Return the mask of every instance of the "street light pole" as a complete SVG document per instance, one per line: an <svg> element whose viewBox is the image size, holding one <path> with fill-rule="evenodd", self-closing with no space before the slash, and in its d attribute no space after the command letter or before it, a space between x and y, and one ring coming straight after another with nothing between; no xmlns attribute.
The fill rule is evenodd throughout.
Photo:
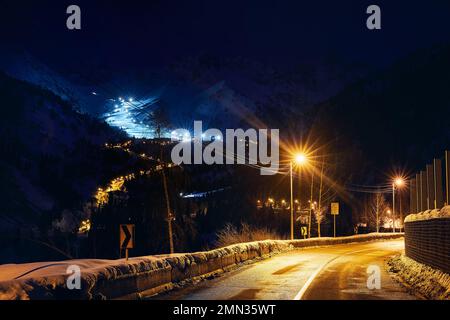
<svg viewBox="0 0 450 320"><path fill-rule="evenodd" d="M406 184L404 178L400 177L398 177L393 181L392 186L392 191L393 203L392 207L393 223L393 233L395 233L395 195L396 185L398 189L399 189ZM401 197L400 199L400 213L401 211ZM401 227L400 225L400 230L398 231L401 231Z"/></svg>
<svg viewBox="0 0 450 320"><path fill-rule="evenodd" d="M312 219L313 201L313 190L314 176L314 172L312 172L311 175L311 183L310 202L309 214L308 229L308 238L311 238L311 225Z"/></svg>
<svg viewBox="0 0 450 320"><path fill-rule="evenodd" d="M395 233L395 183L393 183L392 186L392 190L393 194L392 192L393 200L392 210L393 222L393 233Z"/></svg>
<svg viewBox="0 0 450 320"><path fill-rule="evenodd" d="M305 154L301 153L297 153L294 157L289 163L290 163L290 209L291 207L290 214L290 237L292 241L294 238L294 211L293 190L293 169L294 163L299 166L305 164L308 160ZM298 197L301 197L300 193Z"/></svg>
<svg viewBox="0 0 450 320"><path fill-rule="evenodd" d="M294 238L294 212L293 193L293 163L294 162L290 161L290 239L293 240Z"/></svg>

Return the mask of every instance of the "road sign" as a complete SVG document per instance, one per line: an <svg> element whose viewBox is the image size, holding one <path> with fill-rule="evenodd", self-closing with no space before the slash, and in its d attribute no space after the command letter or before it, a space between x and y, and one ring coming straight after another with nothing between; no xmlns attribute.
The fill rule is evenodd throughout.
<svg viewBox="0 0 450 320"><path fill-rule="evenodd" d="M135 230L135 225L129 224L123 224L125 225L120 225L120 248L123 249L130 249L134 248Z"/></svg>
<svg viewBox="0 0 450 320"><path fill-rule="evenodd" d="M302 226L301 229L301 234L305 239L307 235L307 228L306 226Z"/></svg>
<svg viewBox="0 0 450 320"><path fill-rule="evenodd" d="M331 203L331 214L334 215L339 215L339 202L335 202Z"/></svg>
<svg viewBox="0 0 450 320"><path fill-rule="evenodd" d="M331 213L333 216L333 225L334 237L336 237L336 216L339 215L339 202L335 202L331 203Z"/></svg>

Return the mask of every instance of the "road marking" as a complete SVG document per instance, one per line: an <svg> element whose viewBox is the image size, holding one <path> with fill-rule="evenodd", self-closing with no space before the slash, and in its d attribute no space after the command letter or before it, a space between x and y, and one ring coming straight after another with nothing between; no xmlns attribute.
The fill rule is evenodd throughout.
<svg viewBox="0 0 450 320"><path fill-rule="evenodd" d="M375 249L373 248L369 248L371 249L366 249L354 251L342 254L342 255L335 256L335 257L327 261L318 268L308 279L301 289L294 298L293 300L301 300L311 284L314 280L321 272L324 268L337 259L343 256L349 255L361 252L368 251L372 251Z"/></svg>

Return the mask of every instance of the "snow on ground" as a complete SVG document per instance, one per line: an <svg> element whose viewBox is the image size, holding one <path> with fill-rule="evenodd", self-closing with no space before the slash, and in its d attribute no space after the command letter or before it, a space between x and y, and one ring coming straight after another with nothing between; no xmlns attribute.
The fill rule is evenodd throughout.
<svg viewBox="0 0 450 320"><path fill-rule="evenodd" d="M420 263L403 255L391 259L388 263L389 267L389 271L395 274L399 277L401 282L406 283L414 293L422 296L428 299L439 300L450 300L450 275L441 271Z"/></svg>
<svg viewBox="0 0 450 320"><path fill-rule="evenodd" d="M147 271L164 269L169 267L168 262L158 257L141 257L139 258L132 258L127 261L123 259L117 260L99 260L95 259L71 260L56 262L33 263L27 264L12 264L0 266L0 300L23 299L46 299L56 296L67 298L90 299L95 298L91 294L94 287L100 283L116 280L123 277L136 275ZM70 274L67 273L69 266L78 266L81 271L81 278L82 288L71 293L61 291L67 291L66 286L66 282Z"/></svg>
<svg viewBox="0 0 450 320"><path fill-rule="evenodd" d="M336 238L317 238L302 240L285 241L281 240L269 240L238 244L205 252L188 253L130 258L129 260L108 260L86 259L55 262L40 262L36 263L0 265L0 300L11 299L52 299L56 298L75 299L117 298L150 290L172 283L176 283L220 271L247 261L298 248L387 239L402 237L402 234L373 234ZM81 271L82 290L67 290L66 283L68 266L78 266Z"/></svg>
<svg viewBox="0 0 450 320"><path fill-rule="evenodd" d="M411 214L409 215L405 218L405 222L409 222L416 221L433 219L440 218L450 218L450 206L446 206L441 209L428 210L415 214Z"/></svg>

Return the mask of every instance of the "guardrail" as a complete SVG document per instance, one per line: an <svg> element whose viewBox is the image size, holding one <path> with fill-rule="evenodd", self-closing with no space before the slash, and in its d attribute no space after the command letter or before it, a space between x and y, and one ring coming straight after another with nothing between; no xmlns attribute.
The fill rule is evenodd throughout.
<svg viewBox="0 0 450 320"><path fill-rule="evenodd" d="M76 260L59 262L60 269L36 276L31 273L28 278L0 282L0 300L11 299L137 299L164 291L169 289L178 283L223 272L243 262L259 258L264 258L274 254L298 248L322 246L378 240L385 240L403 237L402 233L374 234L335 238L317 238L302 240L285 241L281 240L269 240L232 245L227 247L205 252L189 253L132 258L128 261L120 260L109 261L99 260ZM81 269L81 289L69 290L66 285L67 277L66 268L71 265L86 266Z"/></svg>

